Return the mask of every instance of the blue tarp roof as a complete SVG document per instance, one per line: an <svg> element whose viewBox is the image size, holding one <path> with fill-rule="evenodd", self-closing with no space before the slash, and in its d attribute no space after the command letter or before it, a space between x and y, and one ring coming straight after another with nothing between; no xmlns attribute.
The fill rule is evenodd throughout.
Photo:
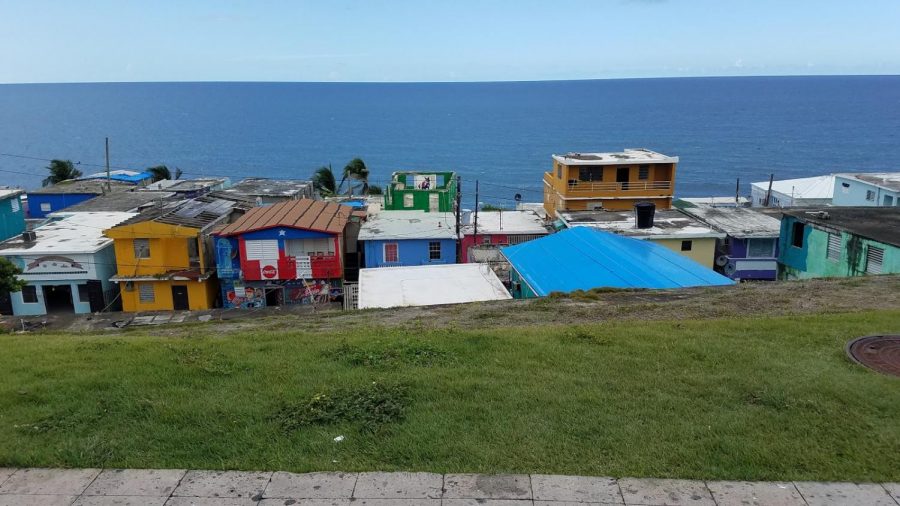
<svg viewBox="0 0 900 506"><path fill-rule="evenodd" d="M110 171L110 180L128 183L139 183L145 180L153 178L153 175L147 172L139 172L122 170ZM106 179L106 175L105 171L100 173L96 173L81 177L81 179Z"/></svg>
<svg viewBox="0 0 900 506"><path fill-rule="evenodd" d="M621 236L587 227L574 227L545 237L502 249L503 253L523 279L537 295L544 296L552 292L568 292L602 287L621 288L664 289L701 286L717 286L734 284L732 280L682 255L650 241Z"/></svg>

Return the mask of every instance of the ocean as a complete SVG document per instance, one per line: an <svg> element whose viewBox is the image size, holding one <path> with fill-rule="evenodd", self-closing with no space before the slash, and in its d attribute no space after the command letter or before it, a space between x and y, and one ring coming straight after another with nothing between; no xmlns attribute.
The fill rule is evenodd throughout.
<svg viewBox="0 0 900 506"><path fill-rule="evenodd" d="M235 180L249 176L308 179L317 167L331 163L337 172L353 157L362 157L370 168L372 183L384 184L393 170L456 170L461 176L466 206L474 204L474 181L480 181L480 201L509 206L518 192L528 201L541 201L541 174L550 169L552 153L622 150L629 147L643 147L680 157L676 186L677 196L733 195L738 177L744 194L749 193L749 182L766 180L771 172L781 179L847 171L900 170L900 76L679 78L533 82L464 83L146 83L0 85L0 184L32 188L40 185L48 158L72 159L85 174L103 170L105 136L110 138L111 165L118 168L140 169L159 164L182 168L186 177L227 176Z"/></svg>

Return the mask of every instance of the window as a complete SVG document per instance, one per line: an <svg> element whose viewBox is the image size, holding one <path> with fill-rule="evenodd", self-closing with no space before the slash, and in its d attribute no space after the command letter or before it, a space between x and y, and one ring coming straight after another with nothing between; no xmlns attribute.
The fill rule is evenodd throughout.
<svg viewBox="0 0 900 506"><path fill-rule="evenodd" d="M691 251L692 249L692 240L683 240L681 244L681 251Z"/></svg>
<svg viewBox="0 0 900 506"><path fill-rule="evenodd" d="M871 190L867 190L866 195L866 200L869 201L874 201L875 199L875 191Z"/></svg>
<svg viewBox="0 0 900 506"><path fill-rule="evenodd" d="M13 213L16 213L20 211L20 203L18 199L19 198L14 198L10 200L11 209Z"/></svg>
<svg viewBox="0 0 900 506"><path fill-rule="evenodd" d="M133 239L134 258L139 259L150 258L150 248L149 239Z"/></svg>
<svg viewBox="0 0 900 506"><path fill-rule="evenodd" d="M483 235L482 238L482 244L488 245L491 244L491 236L487 235Z"/></svg>
<svg viewBox="0 0 900 506"><path fill-rule="evenodd" d="M414 206L414 197L412 194L408 193L403 195L403 206L407 208L410 208Z"/></svg>
<svg viewBox="0 0 900 506"><path fill-rule="evenodd" d="M795 221L792 225L792 235L791 242L792 246L799 248L803 248L803 238L805 226L803 222Z"/></svg>
<svg viewBox="0 0 900 506"><path fill-rule="evenodd" d="M603 167L589 167L579 167L579 181L603 181Z"/></svg>
<svg viewBox="0 0 900 506"><path fill-rule="evenodd" d="M50 212L52 208L51 207L50 203L41 203L40 206L40 210L43 212Z"/></svg>
<svg viewBox="0 0 900 506"><path fill-rule="evenodd" d="M640 165L639 168L638 180L645 180L649 179L649 172L650 166L648 165Z"/></svg>
<svg viewBox="0 0 900 506"><path fill-rule="evenodd" d="M278 240L247 240L245 243L245 252L246 260L269 260L279 258L278 249Z"/></svg>
<svg viewBox="0 0 900 506"><path fill-rule="evenodd" d="M775 239L748 239L747 256L749 258L773 257L774 253L774 249Z"/></svg>
<svg viewBox="0 0 900 506"><path fill-rule="evenodd" d="M563 178L562 173L562 166L563 165L559 164L557 166L557 177L558 179L562 179Z"/></svg>
<svg viewBox="0 0 900 506"><path fill-rule="evenodd" d="M826 251L826 256L828 260L836 262L840 260L842 247L841 234L828 233L828 241Z"/></svg>
<svg viewBox="0 0 900 506"><path fill-rule="evenodd" d="M399 261L398 243L384 243L384 261L387 263L395 263Z"/></svg>
<svg viewBox="0 0 900 506"><path fill-rule="evenodd" d="M77 284L78 290L78 295L79 301L84 302L89 302L89 298L88 285L86 284Z"/></svg>
<svg viewBox="0 0 900 506"><path fill-rule="evenodd" d="M883 200L883 205L886 206L893 206L894 199L893 196L889 195L884 195Z"/></svg>
<svg viewBox="0 0 900 506"><path fill-rule="evenodd" d="M26 286L22 288L22 297L24 303L37 303L38 301L37 295L37 291L35 286Z"/></svg>
<svg viewBox="0 0 900 506"><path fill-rule="evenodd" d="M441 260L441 241L431 241L428 246L429 252L429 260Z"/></svg>
<svg viewBox="0 0 900 506"><path fill-rule="evenodd" d="M330 238L312 238L310 239L290 239L285 241L285 254L288 256L298 257L299 256L330 256L335 254L334 240Z"/></svg>
<svg viewBox="0 0 900 506"><path fill-rule="evenodd" d="M155 294L154 285L151 283L141 283L139 286L139 299L140 303L150 303L155 302Z"/></svg>
<svg viewBox="0 0 900 506"><path fill-rule="evenodd" d="M884 251L883 248L872 246L868 246L866 254L866 273L871 274L881 274L883 265L883 255Z"/></svg>

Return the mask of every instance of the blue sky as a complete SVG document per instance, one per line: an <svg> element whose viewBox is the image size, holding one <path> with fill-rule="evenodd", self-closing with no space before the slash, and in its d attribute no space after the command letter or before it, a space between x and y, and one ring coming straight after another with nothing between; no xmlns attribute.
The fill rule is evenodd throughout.
<svg viewBox="0 0 900 506"><path fill-rule="evenodd" d="M900 0L552 0L445 0L216 1L208 0L86 1L0 0L0 82L187 81L472 81L728 75L849 74L900 74Z"/></svg>

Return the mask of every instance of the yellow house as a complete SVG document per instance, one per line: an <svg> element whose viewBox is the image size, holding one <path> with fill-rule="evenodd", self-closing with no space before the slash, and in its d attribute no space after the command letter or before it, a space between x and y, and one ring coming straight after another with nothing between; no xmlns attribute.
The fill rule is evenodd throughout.
<svg viewBox="0 0 900 506"><path fill-rule="evenodd" d="M645 149L628 149L617 153L570 153L563 155L553 155L553 169L543 175L544 191L544 208L550 218L556 218L558 211L630 210L636 202L653 202L658 209L670 209L672 202L678 157L671 157Z"/></svg>
<svg viewBox="0 0 900 506"><path fill-rule="evenodd" d="M147 211L115 227L105 230L104 234L114 240L118 274L110 280L119 283L124 312L164 310L199 310L213 308L219 291L215 271L215 263L209 232L220 224L227 223L235 213L242 213L246 208L245 204L208 197L199 197L191 200L165 204L160 208Z"/></svg>
<svg viewBox="0 0 900 506"><path fill-rule="evenodd" d="M676 209L656 210L650 227L638 228L634 212L620 211L571 211L558 213L559 220L567 227L585 226L638 239L648 240L657 243L685 256L713 270L716 254L716 239L724 239L726 235L711 228L701 221Z"/></svg>

